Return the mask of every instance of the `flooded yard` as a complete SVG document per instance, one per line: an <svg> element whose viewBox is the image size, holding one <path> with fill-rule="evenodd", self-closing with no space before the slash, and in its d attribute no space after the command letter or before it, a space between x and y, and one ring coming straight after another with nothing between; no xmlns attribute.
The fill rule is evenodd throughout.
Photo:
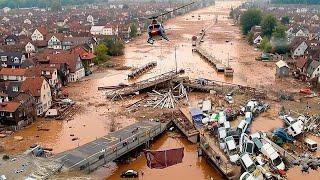
<svg viewBox="0 0 320 180"><path fill-rule="evenodd" d="M117 128L127 126L137 121L139 117L145 117L145 114L136 115L124 112L124 107L138 99L136 98L128 99L124 102L112 102L106 99L103 91L98 91L98 87L103 86L133 83L172 70L176 68L175 56L178 69L185 69L185 76L192 78L203 78L228 82L260 88L267 90L276 90L284 89L289 91L296 92L303 86L301 83L290 80L280 80L275 78L275 64L270 62L266 63L255 61L255 57L260 55L260 51L249 45L243 37L238 27L233 25L232 20L228 19L229 8L240 5L241 1L217 1L216 5L174 18L165 23L170 41L157 41L153 46L146 43L147 38L146 33L126 45L125 55L114 60L124 66L136 68L152 61L157 61L157 66L136 80L128 80L127 75L129 71L125 70L118 71L109 69L95 73L79 82L71 84L65 88L72 100L76 101L79 106L78 112L70 121L62 121L50 120L42 118L30 126L0 141L4 143L6 153L20 153L33 144L39 144L45 147L53 149L53 153L59 153L87 143L110 132L110 122L115 119ZM151 179L155 180L166 179L223 179L216 170L209 165L204 159L197 157L196 151L197 147L182 138L175 138L165 135L156 140L151 149L157 150L181 147L185 147L185 156L182 163L162 170L155 170L147 168L145 159L142 155L130 164L117 164L114 173L106 168L101 168L89 176L93 179L108 179L112 180L119 179L120 174L127 169L134 169L145 173L138 179ZM191 37L198 34L202 29L211 25L201 46L225 64L229 63L235 72L233 78L227 78L222 74L217 73L214 68L207 63L197 54L192 52ZM302 110L303 106L299 102L285 103L271 102L271 110L263 114L255 120L251 128L252 132L261 131L269 131L277 127L281 127L283 123L278 117L278 112L281 106L298 107ZM298 179L306 176L297 171L292 171L297 175L289 175L289 179ZM14 136L23 136L23 141L14 140ZM49 129L48 131L40 131L41 127ZM319 179L319 175L314 175L314 179ZM73 137L78 137L76 141L72 141ZM190 99L197 99L195 96ZM314 107L316 112L318 107ZM155 111L150 113L159 113Z"/></svg>

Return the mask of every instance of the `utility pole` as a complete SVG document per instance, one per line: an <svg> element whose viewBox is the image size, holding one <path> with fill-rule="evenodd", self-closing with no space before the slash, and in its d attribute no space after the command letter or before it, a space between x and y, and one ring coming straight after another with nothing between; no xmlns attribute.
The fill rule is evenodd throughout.
<svg viewBox="0 0 320 180"><path fill-rule="evenodd" d="M176 52L177 46L175 46L175 69L177 75L177 59Z"/></svg>

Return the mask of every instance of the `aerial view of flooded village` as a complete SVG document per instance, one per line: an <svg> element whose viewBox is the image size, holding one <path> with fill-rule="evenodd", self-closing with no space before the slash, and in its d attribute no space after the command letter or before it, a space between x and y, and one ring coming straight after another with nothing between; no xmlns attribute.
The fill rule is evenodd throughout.
<svg viewBox="0 0 320 180"><path fill-rule="evenodd" d="M36 180L40 179L67 180L116 180L127 179L150 180L282 180L320 180L320 152L318 148L320 138L320 0L0 0L0 180Z"/></svg>

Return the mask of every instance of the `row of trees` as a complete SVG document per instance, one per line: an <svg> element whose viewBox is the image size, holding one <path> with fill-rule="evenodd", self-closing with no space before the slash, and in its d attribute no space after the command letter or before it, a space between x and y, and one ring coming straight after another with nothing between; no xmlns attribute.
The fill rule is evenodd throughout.
<svg viewBox="0 0 320 180"><path fill-rule="evenodd" d="M106 37L96 48L95 50L96 54L96 63L104 62L110 59L110 56L119 56L124 54L124 49L125 47L123 42L121 39L114 37Z"/></svg>
<svg viewBox="0 0 320 180"><path fill-rule="evenodd" d="M285 25L289 23L289 16L283 16L280 22L276 19L274 15L270 14L263 14L260 10L256 9L249 9L241 15L240 20L241 25L243 34L247 35L249 43L253 43L254 39L254 35L251 31L252 27L257 25L261 26L263 39L261 43L260 47L263 51L268 53L271 52L276 52L282 54L288 52L288 45L286 33L286 27Z"/></svg>
<svg viewBox="0 0 320 180"><path fill-rule="evenodd" d="M64 5L75 5L90 4L102 2L107 2L107 0L0 0L0 8L8 7L13 8L28 8L33 7L46 8L54 6L60 6L60 7Z"/></svg>
<svg viewBox="0 0 320 180"><path fill-rule="evenodd" d="M320 4L320 1L318 0L273 0L270 2L277 4Z"/></svg>

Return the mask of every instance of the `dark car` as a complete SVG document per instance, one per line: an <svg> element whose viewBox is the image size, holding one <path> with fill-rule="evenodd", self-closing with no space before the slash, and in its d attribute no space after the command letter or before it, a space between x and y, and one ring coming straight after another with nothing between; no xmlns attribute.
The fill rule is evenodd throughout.
<svg viewBox="0 0 320 180"><path fill-rule="evenodd" d="M137 178L138 176L138 172L137 172L133 170L128 170L126 171L121 174L121 178Z"/></svg>
<svg viewBox="0 0 320 180"><path fill-rule="evenodd" d="M86 69L85 72L85 76L88 76L92 74L92 71L90 69Z"/></svg>

